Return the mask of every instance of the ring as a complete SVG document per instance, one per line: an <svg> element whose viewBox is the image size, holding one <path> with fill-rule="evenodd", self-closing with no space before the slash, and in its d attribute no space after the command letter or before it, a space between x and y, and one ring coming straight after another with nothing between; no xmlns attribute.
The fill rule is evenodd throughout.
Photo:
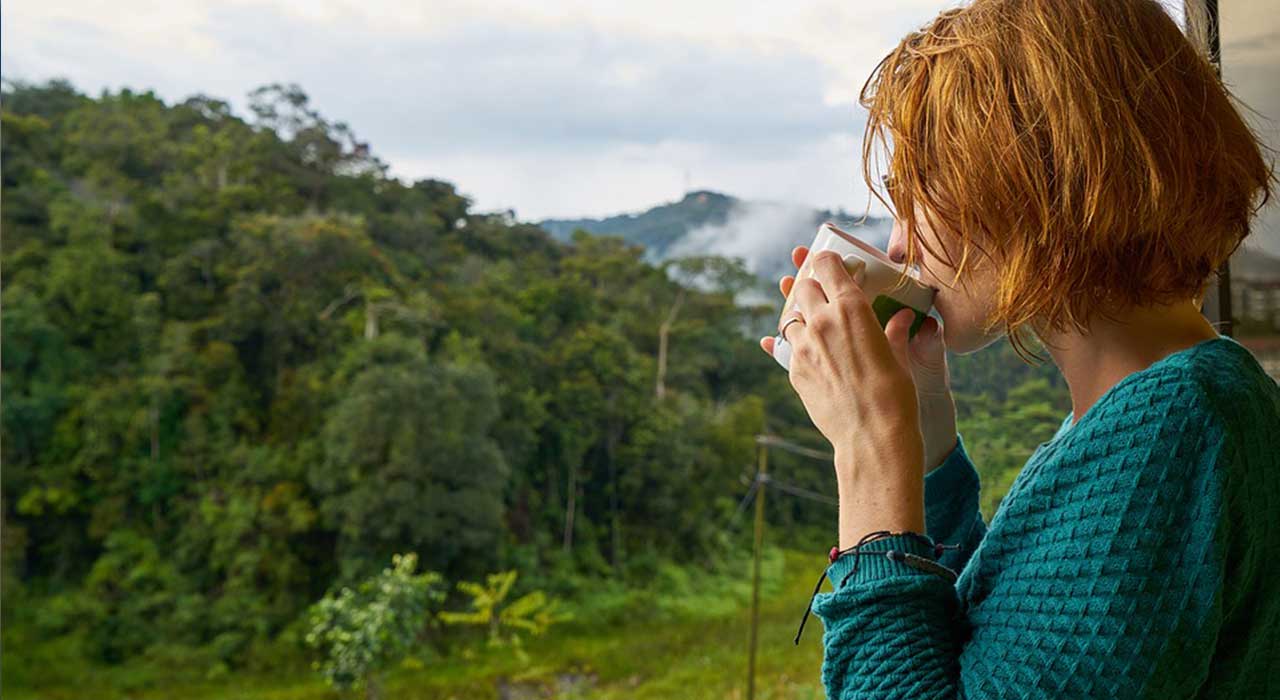
<svg viewBox="0 0 1280 700"><path fill-rule="evenodd" d="M790 324L798 321L803 322L803 317L797 314L786 321L780 329L778 334L784 339L782 340L787 340L785 334L786 329Z"/></svg>

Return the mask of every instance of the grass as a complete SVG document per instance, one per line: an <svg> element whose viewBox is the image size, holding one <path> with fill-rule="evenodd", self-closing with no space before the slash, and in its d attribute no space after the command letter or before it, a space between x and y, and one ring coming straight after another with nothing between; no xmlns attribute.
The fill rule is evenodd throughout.
<svg viewBox="0 0 1280 700"><path fill-rule="evenodd" d="M692 590L677 608L679 612L582 617L524 645L528 657L522 660L510 650L482 647L398 668L386 675L384 699L493 700L503 685L509 698L576 698L584 700L623 699L744 700L746 693L750 574L735 581L712 581L720 590ZM335 700L344 696L324 686L318 675L294 663L273 672L233 673L211 680L181 670L139 666L104 668L71 667L67 650L54 648L15 655L7 653L4 665L4 696L12 700L46 700L183 698L193 700ZM822 623L813 618L799 647L791 643L815 579L826 563L824 556L788 552L770 557L769 585L762 597L755 697L761 700L815 700L825 697L819 680ZM41 669L14 669L9 662L46 665ZM6 652L19 640L9 635ZM62 664L66 675L47 665ZM724 606L726 596L737 604ZM698 614L698 606L711 612Z"/></svg>

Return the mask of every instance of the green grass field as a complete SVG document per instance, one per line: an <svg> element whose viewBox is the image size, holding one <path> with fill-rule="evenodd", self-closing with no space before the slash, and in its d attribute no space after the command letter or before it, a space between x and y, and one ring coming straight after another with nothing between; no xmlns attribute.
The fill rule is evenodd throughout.
<svg viewBox="0 0 1280 700"><path fill-rule="evenodd" d="M384 699L456 699L531 698L731 700L745 699L749 619L749 571L739 580L715 581L716 590L699 589L654 616L637 613L603 616L599 619L623 618L621 622L594 622L582 615L541 638L526 641L527 660L520 659L508 649L491 649L479 644L446 657L412 662L388 673L383 684ZM4 696L9 699L88 700L92 698L141 700L152 698L275 700L331 700L344 696L324 686L318 675L293 662L275 672L229 673L211 680L181 670L139 665L100 669L78 666L67 652L55 647L14 653L13 643L23 641L9 635L4 658ZM756 698L809 700L824 697L819 679L822 625L812 618L799 647L791 643L813 583L826 563L821 555L773 552L766 565L767 583L761 613Z"/></svg>

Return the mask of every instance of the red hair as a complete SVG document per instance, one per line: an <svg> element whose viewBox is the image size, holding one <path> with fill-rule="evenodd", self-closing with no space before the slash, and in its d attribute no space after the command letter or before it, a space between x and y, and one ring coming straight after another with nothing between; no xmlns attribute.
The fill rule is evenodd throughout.
<svg viewBox="0 0 1280 700"><path fill-rule="evenodd" d="M1140 305L1169 303L1197 296L1248 234L1251 217L1271 196L1274 174L1263 158L1263 145L1242 118L1214 69L1155 0L976 0L967 6L944 11L921 30L910 33L875 68L859 96L869 114L863 146L863 174L870 188L904 222L908 265L919 264L918 244L962 274L974 251L995 261L998 279L995 307L987 329L1002 327L1021 357L1027 357L1019 332L1025 327L1056 331L1082 327L1093 314ZM959 262L940 254L919 237L918 214L938 233L959 239ZM880 195L871 173L879 145L888 155L891 204Z"/></svg>

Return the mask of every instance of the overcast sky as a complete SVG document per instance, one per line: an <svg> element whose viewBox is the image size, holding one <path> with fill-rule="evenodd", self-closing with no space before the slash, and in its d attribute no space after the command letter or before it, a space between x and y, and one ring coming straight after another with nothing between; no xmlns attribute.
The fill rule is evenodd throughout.
<svg viewBox="0 0 1280 700"><path fill-rule="evenodd" d="M243 116L247 92L270 82L297 82L326 117L347 122L401 178L436 177L452 181L483 210L513 208L520 219L612 214L678 199L689 188L711 188L740 196L862 211L868 198L857 171L863 118L854 97L872 68L903 34L955 3L934 0L778 2L774 0L437 0L420 3L380 0L222 0L204 3L142 0L6 0L1 7L0 71L9 79L38 80L63 76L88 93L124 87L153 90L170 102L201 93L229 100Z"/></svg>
<svg viewBox="0 0 1280 700"><path fill-rule="evenodd" d="M171 102L199 92L230 100L243 115L246 93L269 82L298 82L327 117L348 122L401 177L438 177L452 181L482 209L514 208L521 219L618 213L680 198L687 187L861 211L868 196L855 177L862 120L853 98L875 62L906 32L950 4L930 0L898 0L894 3L709 0L540 0L435 0L431 2L226 0L204 3L138 0L5 0L0 47L5 78L33 80L64 76L86 92L123 88L152 89Z"/></svg>

